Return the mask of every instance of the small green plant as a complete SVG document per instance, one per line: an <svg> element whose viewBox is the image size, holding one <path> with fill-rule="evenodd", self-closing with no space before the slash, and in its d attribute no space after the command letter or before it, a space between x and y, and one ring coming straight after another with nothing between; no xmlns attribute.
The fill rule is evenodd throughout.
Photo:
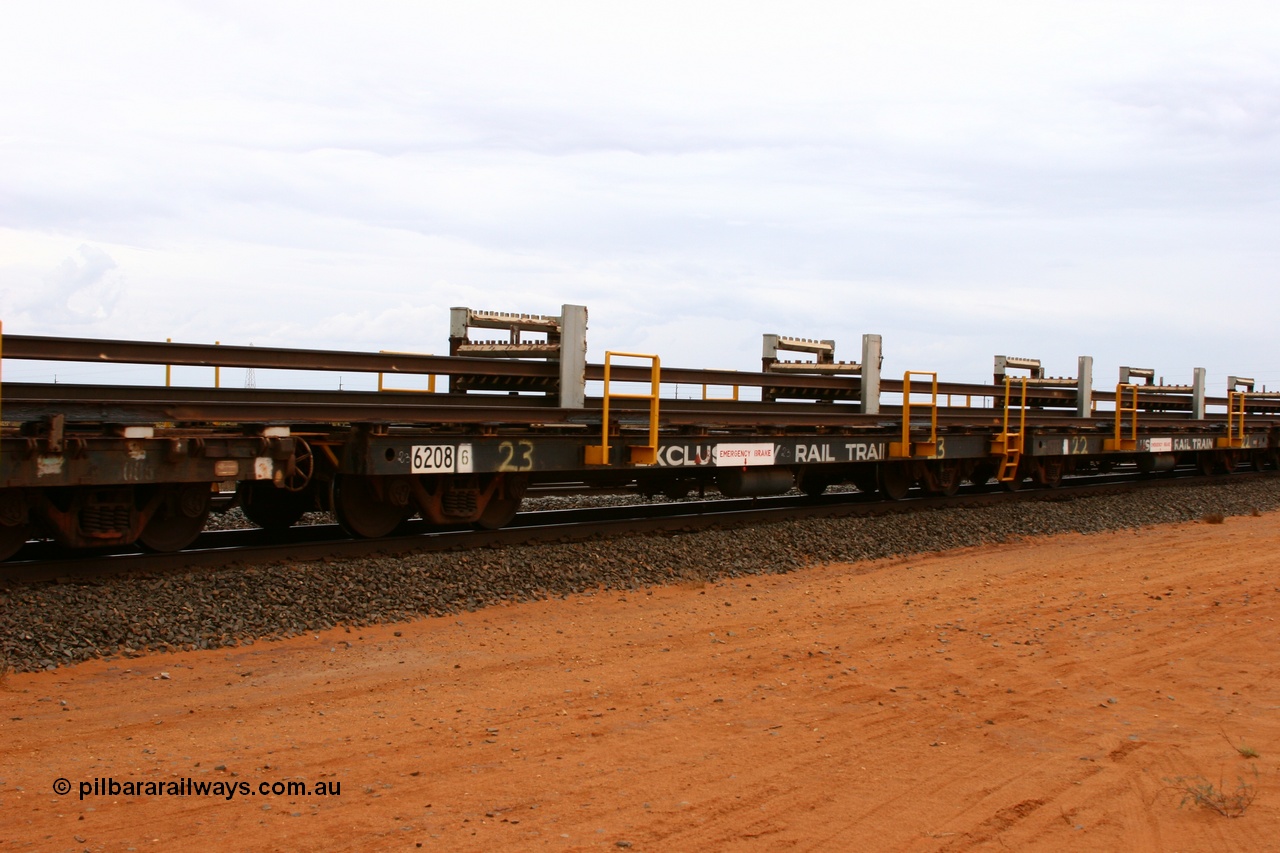
<svg viewBox="0 0 1280 853"><path fill-rule="evenodd" d="M1243 816L1256 797L1256 789L1257 771L1256 766L1253 770L1253 782L1247 782L1243 777L1237 777L1237 788L1232 792L1227 792L1222 781L1215 785L1202 776L1188 777L1179 777L1164 780L1183 794L1179 808L1190 804L1210 809L1225 817L1235 818Z"/></svg>
<svg viewBox="0 0 1280 853"><path fill-rule="evenodd" d="M1234 748L1241 757L1249 759L1255 759L1260 757L1260 753L1254 748L1243 743L1237 744L1231 741L1224 731L1220 731L1225 740Z"/></svg>

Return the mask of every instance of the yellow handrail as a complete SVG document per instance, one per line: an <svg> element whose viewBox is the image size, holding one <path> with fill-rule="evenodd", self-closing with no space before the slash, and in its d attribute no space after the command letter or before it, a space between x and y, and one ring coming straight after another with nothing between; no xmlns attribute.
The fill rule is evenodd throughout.
<svg viewBox="0 0 1280 853"><path fill-rule="evenodd" d="M421 389L407 388L388 387L384 385L384 373L379 371L377 391L382 392L407 393L435 393L436 387L436 374L428 374L428 387L425 391ZM379 350L381 354L423 355L425 354L400 351L395 351Z"/></svg>
<svg viewBox="0 0 1280 853"><path fill-rule="evenodd" d="M889 455L894 457L933 456L937 453L937 372L907 371L904 373L903 388L902 442L891 442ZM930 391L931 398L927 405L930 411L930 436L927 442L910 442L910 415L912 406L911 376L930 377L931 382Z"/></svg>
<svg viewBox="0 0 1280 853"><path fill-rule="evenodd" d="M623 352L606 351L605 355L602 406L602 444L585 447L585 463L591 465L609 465L609 412L611 399L627 399L650 400L649 444L645 446L630 446L629 464L653 465L657 460L660 378L660 360L657 355ZM647 359L651 361L651 394L614 394L610 393L611 363L613 356L630 358Z"/></svg>
<svg viewBox="0 0 1280 853"><path fill-rule="evenodd" d="M708 397L707 391L708 387L717 387L704 384L702 386L702 401L739 401L739 385L730 386L733 392L731 397Z"/></svg>

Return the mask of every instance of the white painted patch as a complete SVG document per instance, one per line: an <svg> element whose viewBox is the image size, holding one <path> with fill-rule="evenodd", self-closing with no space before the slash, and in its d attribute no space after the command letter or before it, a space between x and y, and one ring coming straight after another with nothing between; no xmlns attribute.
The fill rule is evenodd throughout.
<svg viewBox="0 0 1280 853"><path fill-rule="evenodd" d="M253 473L254 479L261 480L268 480L273 478L274 470L274 464L272 459L268 457L256 457L254 460L254 469Z"/></svg>

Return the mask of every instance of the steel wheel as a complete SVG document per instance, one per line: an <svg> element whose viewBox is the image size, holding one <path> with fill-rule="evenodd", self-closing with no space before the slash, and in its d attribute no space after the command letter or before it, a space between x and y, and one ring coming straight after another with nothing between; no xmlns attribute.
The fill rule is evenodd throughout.
<svg viewBox="0 0 1280 853"><path fill-rule="evenodd" d="M277 487L269 481L241 481L236 489L241 508L247 518L265 530L276 532L284 530L296 523L303 514L314 507L314 495L310 490L292 491Z"/></svg>
<svg viewBox="0 0 1280 853"><path fill-rule="evenodd" d="M802 476L799 481L799 487L802 492L809 497L816 498L822 496L832 483L828 476L821 475L810 472Z"/></svg>
<svg viewBox="0 0 1280 853"><path fill-rule="evenodd" d="M936 492L947 497L953 496L958 492L963 478L960 469L960 463L950 460L932 463L931 478L931 484Z"/></svg>
<svg viewBox="0 0 1280 853"><path fill-rule="evenodd" d="M29 538L29 527L26 523L17 525L0 525L0 561L9 559L23 547Z"/></svg>
<svg viewBox="0 0 1280 853"><path fill-rule="evenodd" d="M484 509L474 525L482 529L495 530L504 527L513 520L518 511L527 487L527 479L517 476L498 475L504 479L497 484Z"/></svg>
<svg viewBox="0 0 1280 853"><path fill-rule="evenodd" d="M880 488L884 497L891 500L900 500L906 496L914 481L906 463L883 463L880 467Z"/></svg>
<svg viewBox="0 0 1280 853"><path fill-rule="evenodd" d="M172 552L181 550L191 544L204 529L211 505L211 483L193 483L165 487L159 501L159 505L138 536L137 543L146 550L157 552Z"/></svg>
<svg viewBox="0 0 1280 853"><path fill-rule="evenodd" d="M381 496L374 477L359 475L340 474L334 477L331 487L331 507L337 521L348 534L360 538L379 538L390 534L409 514L411 506L407 500L403 505L389 499L388 489L383 488Z"/></svg>
<svg viewBox="0 0 1280 853"><path fill-rule="evenodd" d="M987 485L995 473L995 468L990 463L984 462L979 462L975 466L968 478L975 486L982 487Z"/></svg>

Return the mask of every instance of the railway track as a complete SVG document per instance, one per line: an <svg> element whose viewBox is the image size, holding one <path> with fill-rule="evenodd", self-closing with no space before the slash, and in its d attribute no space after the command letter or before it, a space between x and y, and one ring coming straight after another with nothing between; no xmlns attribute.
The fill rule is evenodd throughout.
<svg viewBox="0 0 1280 853"><path fill-rule="evenodd" d="M0 582L13 584L100 580L129 574L169 574L234 566L460 551L536 543L580 541L626 535L758 525L809 518L850 518L906 514L945 508L973 508L1025 502L1067 501L1102 495L1116 495L1137 490L1220 484L1276 475L1256 472L1206 477L1182 470L1155 477L1134 472L1071 478L1060 489L1034 488L1009 492L995 486L965 486L959 494L946 498L915 489L904 500L888 501L860 492L837 492L816 498L800 495L760 498L709 498L704 500L538 510L520 513L502 530L476 530L468 526L440 530L417 518L404 523L395 535L378 539L352 539L335 523L300 525L275 533L254 527L206 531L185 551L174 553L148 553L130 549L69 556L51 542L31 543L19 557L0 566ZM566 487L549 492L569 497L577 491Z"/></svg>

